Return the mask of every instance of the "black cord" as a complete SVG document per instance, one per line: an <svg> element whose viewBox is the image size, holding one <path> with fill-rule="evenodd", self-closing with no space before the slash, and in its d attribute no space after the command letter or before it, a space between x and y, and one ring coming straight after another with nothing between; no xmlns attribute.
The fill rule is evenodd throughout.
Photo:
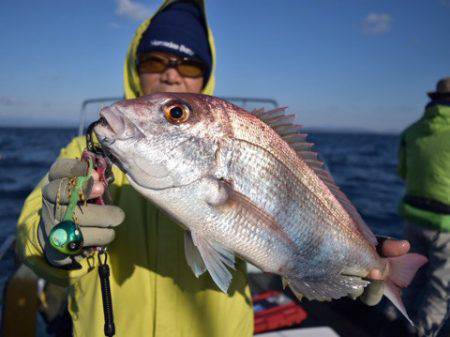
<svg viewBox="0 0 450 337"><path fill-rule="evenodd" d="M93 129L97 124L101 122L101 119L95 121L89 125L86 131L86 144L87 150L95 154L99 154L104 155L102 149L99 147L94 145L94 143L92 137Z"/></svg>
<svg viewBox="0 0 450 337"><path fill-rule="evenodd" d="M104 330L105 336L110 337L114 336L115 332L115 328L113 314L113 309L111 295L110 283L109 281L110 271L109 267L107 263L107 255L105 251L101 251L98 253L99 265L98 269L100 280L102 297L104 317L105 322L104 325ZM106 255L103 262L100 255Z"/></svg>
<svg viewBox="0 0 450 337"><path fill-rule="evenodd" d="M98 253L98 258L99 264L98 271L100 280L104 318L104 332L105 336L110 337L114 336L115 330L110 283L109 281L110 271L107 261L107 257L106 248L102 247ZM107 157L101 147L94 145L92 136L93 130L97 123L101 123L101 119L90 124L86 131L86 146L87 150L95 155L100 155L104 157ZM113 177L109 166L105 172L107 182L111 184ZM102 261L101 255L104 255L104 260Z"/></svg>

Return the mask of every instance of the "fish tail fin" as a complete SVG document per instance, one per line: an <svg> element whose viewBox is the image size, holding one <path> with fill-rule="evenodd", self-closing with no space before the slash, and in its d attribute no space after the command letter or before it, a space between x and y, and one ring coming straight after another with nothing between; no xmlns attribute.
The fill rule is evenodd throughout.
<svg viewBox="0 0 450 337"><path fill-rule="evenodd" d="M414 253L410 253L400 256L387 258L389 266L389 275L388 277L393 283L401 288L407 287L411 282L419 268L425 264L428 261L427 258L422 255Z"/></svg>
<svg viewBox="0 0 450 337"><path fill-rule="evenodd" d="M428 261L427 258L419 254L411 253L396 257L388 258L389 274L387 280L385 280L384 294L397 308L407 319L414 327L414 324L407 314L406 309L401 298L401 289L407 287L411 282L418 269Z"/></svg>
<svg viewBox="0 0 450 337"><path fill-rule="evenodd" d="M409 322L410 324L414 326L414 324L410 318L407 312L401 297L401 288L388 279L384 283L384 294L392 303L403 315Z"/></svg>

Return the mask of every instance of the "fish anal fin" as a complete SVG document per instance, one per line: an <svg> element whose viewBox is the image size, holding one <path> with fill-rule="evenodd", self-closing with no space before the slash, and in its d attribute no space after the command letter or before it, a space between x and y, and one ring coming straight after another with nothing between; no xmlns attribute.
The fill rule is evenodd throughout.
<svg viewBox="0 0 450 337"><path fill-rule="evenodd" d="M294 278L289 278L288 281L290 287L294 294L301 294L311 300L328 301L346 296L355 292L356 290L361 289L368 285L369 282L358 277L348 276L339 274L337 275L331 275L318 278L316 277Z"/></svg>

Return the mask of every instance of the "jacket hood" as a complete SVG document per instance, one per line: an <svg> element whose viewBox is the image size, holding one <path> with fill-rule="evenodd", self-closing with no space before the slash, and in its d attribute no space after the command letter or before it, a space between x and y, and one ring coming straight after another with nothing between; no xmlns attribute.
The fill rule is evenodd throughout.
<svg viewBox="0 0 450 337"><path fill-rule="evenodd" d="M131 99L136 98L142 95L142 91L136 66L137 54L137 49L143 34L151 23L153 17L170 4L177 0L165 0L153 16L143 22L137 29L129 47L128 50L124 67L124 93L125 99ZM208 39L212 56L212 63L211 72L202 91L203 94L213 95L215 86L215 76L214 78L216 57L214 41L211 29L209 28L206 17L205 5L204 0L195 0L203 13L208 35Z"/></svg>

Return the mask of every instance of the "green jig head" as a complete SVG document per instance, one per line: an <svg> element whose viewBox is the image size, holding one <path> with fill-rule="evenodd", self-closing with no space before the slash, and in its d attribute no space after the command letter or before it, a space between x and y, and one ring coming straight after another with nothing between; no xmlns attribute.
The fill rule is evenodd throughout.
<svg viewBox="0 0 450 337"><path fill-rule="evenodd" d="M61 222L57 225L51 229L49 236L49 240L53 248L64 254L69 255L75 255L80 253L83 247L83 237L81 232L79 228L72 220L66 220Z"/></svg>

